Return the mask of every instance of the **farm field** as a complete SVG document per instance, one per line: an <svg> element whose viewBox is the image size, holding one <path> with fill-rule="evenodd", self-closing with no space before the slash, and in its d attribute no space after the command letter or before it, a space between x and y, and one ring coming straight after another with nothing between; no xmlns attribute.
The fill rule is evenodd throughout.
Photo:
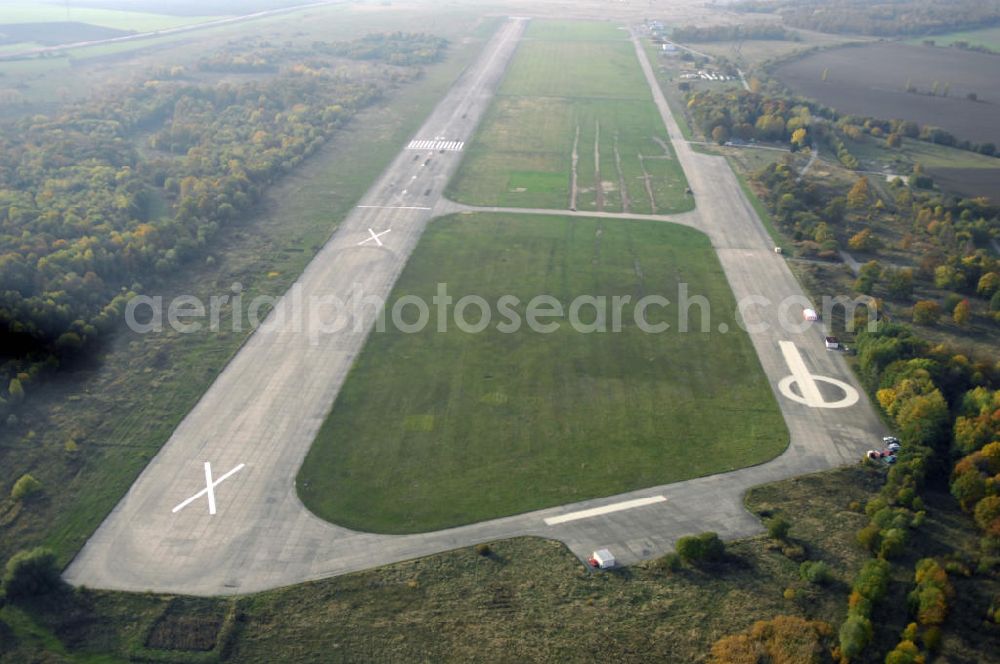
<svg viewBox="0 0 1000 664"><path fill-rule="evenodd" d="M1000 126L996 121L996 103L1000 102L1000 71L995 55L893 43L880 43L855 47L834 49L813 54L777 67L773 73L797 93L832 107L843 113L890 119L900 118L943 128L962 140L1000 143ZM977 94L979 102L966 99L967 94ZM907 85L912 85L919 93L906 93ZM936 82L939 95L930 95ZM821 80L824 70L828 70L827 81ZM942 96L946 86L949 96Z"/></svg>
<svg viewBox="0 0 1000 664"><path fill-rule="evenodd" d="M901 149L891 149L886 146L885 141L865 136L863 140L847 140L847 146L851 153L859 159L864 169L869 170L907 174L917 162L930 174L941 189L957 195L970 197L983 196L996 200L1000 185L1000 158L988 156L973 152L911 139L904 139Z"/></svg>
<svg viewBox="0 0 1000 664"><path fill-rule="evenodd" d="M687 186L626 34L609 24L542 21L533 21L491 108L454 181L449 185L449 195L462 202L480 205L566 209L670 213L691 209L694 201L685 192Z"/></svg>
<svg viewBox="0 0 1000 664"><path fill-rule="evenodd" d="M689 228L661 223L479 214L449 217L433 222L404 270L387 306L406 294L430 301L440 282L457 301L465 295L480 295L491 306L493 319L480 334L462 332L448 317L449 332L439 334L436 313L423 331L406 334L392 326L373 334L353 368L300 471L297 486L306 506L328 521L359 530L394 533L427 531L739 468L772 459L787 446L788 434L749 338L736 327L734 299L707 237ZM521 300L514 308L524 320L526 303L539 294L553 295L566 308L576 296L661 295L677 304L681 282L711 302L711 332L702 332L698 309L692 309L693 331L678 333L678 306L651 307L649 315L672 326L661 334L643 332L633 321L633 302L623 309L621 330L603 332L577 333L563 317L559 329L547 335L524 327L513 333L500 331L499 297L510 294ZM475 323L481 314L472 306L465 318ZM593 308L587 306L580 317L593 322ZM732 332L714 332L723 321Z"/></svg>
<svg viewBox="0 0 1000 664"><path fill-rule="evenodd" d="M976 30L960 31L923 37L915 37L907 42L914 44L922 44L925 39L932 39L937 46L949 46L957 42L965 42L971 46L983 47L1000 52L1000 26Z"/></svg>

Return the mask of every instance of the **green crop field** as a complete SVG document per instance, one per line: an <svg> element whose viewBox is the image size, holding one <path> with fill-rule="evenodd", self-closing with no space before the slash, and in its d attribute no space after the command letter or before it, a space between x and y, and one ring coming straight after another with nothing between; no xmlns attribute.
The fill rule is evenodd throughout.
<svg viewBox="0 0 1000 664"><path fill-rule="evenodd" d="M787 431L748 337L736 327L734 299L707 236L690 228L658 222L627 222L559 217L477 214L450 217L433 222L405 269L389 301L415 294L430 304L440 282L457 301L465 295L480 295L491 306L492 320L480 334L458 330L449 315L447 332L439 333L436 314L421 332L407 333L390 324L374 334L357 361L300 472L297 485L305 505L327 520L361 530L398 533L432 530L724 471L762 462L777 456L787 445ZM527 303L539 294L552 295L567 308L576 296L632 296L633 302L623 308L621 331L612 332L613 313L607 314L608 332L581 333L564 317L557 331L543 334L524 325L516 333L497 328L506 319L498 305L500 296L513 295L521 301L512 308L525 320ZM679 306L650 307L648 320L672 325L665 333L644 332L634 323L633 304L644 295L660 295L677 304L679 283L711 302L711 332L702 332L699 309L692 309L693 331L679 332ZM478 323L479 310L473 306L464 317ZM593 308L584 307L581 319L594 321ZM721 322L729 326L729 334L714 332Z"/></svg>
<svg viewBox="0 0 1000 664"><path fill-rule="evenodd" d="M607 23L533 21L520 46L496 98L448 191L452 197L463 202L478 205L567 209L671 213L692 209L694 200L684 192L688 185L674 155L661 120L626 33ZM574 144L577 152L576 193L572 192Z"/></svg>

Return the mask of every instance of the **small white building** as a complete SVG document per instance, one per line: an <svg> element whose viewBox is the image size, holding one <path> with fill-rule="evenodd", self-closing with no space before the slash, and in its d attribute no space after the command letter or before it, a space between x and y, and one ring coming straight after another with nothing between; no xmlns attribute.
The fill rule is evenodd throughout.
<svg viewBox="0 0 1000 664"><path fill-rule="evenodd" d="M598 569L607 569L615 567L615 559L612 553L607 549L601 549L594 552L591 559Z"/></svg>
<svg viewBox="0 0 1000 664"><path fill-rule="evenodd" d="M803 317L805 321L811 322L818 321L819 317L816 311L810 308L806 308L803 312Z"/></svg>

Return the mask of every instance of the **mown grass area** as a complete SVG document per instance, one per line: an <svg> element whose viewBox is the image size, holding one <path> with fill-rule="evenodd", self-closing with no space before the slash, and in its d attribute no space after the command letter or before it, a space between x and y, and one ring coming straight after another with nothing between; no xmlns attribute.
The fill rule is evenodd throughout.
<svg viewBox="0 0 1000 664"><path fill-rule="evenodd" d="M546 208L592 210L671 213L689 210L694 206L693 198L686 194L687 183L676 159L627 35L610 24L562 21L533 21L508 71L497 96L448 191L452 198L474 205ZM578 155L576 197L572 193L574 144Z"/></svg>
<svg viewBox="0 0 1000 664"><path fill-rule="evenodd" d="M492 319L481 333L462 332L448 314L446 334L437 331L442 321L435 312L423 332L407 333L390 326L373 334L350 375L299 474L298 490L307 507L327 520L356 529L380 532L427 531L729 470L767 461L786 449L788 433L748 337L736 327L734 299L707 237L693 229L662 223L479 214L454 216L434 222L408 263L389 301L411 294L430 302L441 282L455 299L476 294L490 304ZM524 322L527 302L541 294L554 296L567 310L577 296L632 297L622 309L620 332L613 331L614 313L606 313L608 332L575 331L565 314L552 334L535 331L524 325L514 333L496 328L508 318L496 305L504 294L520 300L513 308ZM680 332L680 284L711 303L710 331L702 332L699 307L691 308L690 332ZM650 322L667 322L671 328L658 334L644 331L635 324L634 305L645 294L666 297L672 304L647 310ZM586 306L580 316L584 323L594 321L594 307ZM465 316L473 324L480 320L474 307ZM729 326L726 335L715 331L721 323Z"/></svg>
<svg viewBox="0 0 1000 664"><path fill-rule="evenodd" d="M233 600L185 600L198 605L188 613L195 622L207 613L211 619L235 607L234 629L219 633L219 647L228 662L478 661L628 661L705 662L713 641L781 613L828 621L836 627L845 615L849 583L868 556L855 541L855 534L868 520L848 505L873 497L881 482L879 475L854 467L763 486L748 493L747 508L758 514L784 516L792 525L790 538L806 558L827 562L834 578L827 586L810 585L799 577L799 561L787 557L766 536L729 543L726 561L702 568L686 567L672 573L649 563L609 573L589 572L559 544L532 538L493 542L486 557L469 548L408 562ZM0 660L27 661L53 651L85 661L116 661L136 652L177 604L170 597L89 592L25 608L7 606L0 613L0 631L6 622L14 633L0 642ZM991 639L961 641L954 626L982 614L997 583L981 578L959 579L960 591L944 629L944 654L956 661L990 661ZM972 522L945 499L932 501L921 537L913 540L911 556L933 554L969 544ZM880 639L861 662L881 662L898 635L897 623L906 620L906 603L892 600L876 613ZM198 653L181 650L141 651L159 661L194 661ZM893 588L894 598L908 591L906 563L902 563ZM796 590L793 600L783 597L787 587Z"/></svg>
<svg viewBox="0 0 1000 664"><path fill-rule="evenodd" d="M624 27L612 22L533 20L529 25L524 38L551 41L598 41L602 40L623 41L628 41L628 32Z"/></svg>
<svg viewBox="0 0 1000 664"><path fill-rule="evenodd" d="M4 497L16 479L28 471L43 483L43 495L26 503L13 520L0 526L0 561L6 561L15 551L42 544L52 547L64 563L74 555L244 341L248 331L233 332L224 321L220 334L133 334L123 330L88 363L66 368L57 376L32 386L17 425L0 428L0 488ZM477 31L478 38L456 48L445 62L428 68L419 83L395 91L383 104L366 110L323 150L276 186L261 204L260 213L224 230L217 239L212 262L190 263L172 279L144 286L167 301L182 293L204 298L228 293L236 281L246 288L247 300L259 294L278 295L284 293L345 214L412 135L428 113L479 51L489 31ZM65 449L70 439L77 450Z"/></svg>

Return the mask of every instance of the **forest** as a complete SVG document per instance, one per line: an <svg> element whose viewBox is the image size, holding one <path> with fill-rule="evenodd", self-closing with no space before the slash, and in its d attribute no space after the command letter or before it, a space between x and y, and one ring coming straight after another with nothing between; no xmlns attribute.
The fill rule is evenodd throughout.
<svg viewBox="0 0 1000 664"><path fill-rule="evenodd" d="M675 28L671 33L671 39L682 42L705 42L751 40L760 40L797 41L801 39L797 33L788 30L779 24L752 23L743 25L687 26Z"/></svg>
<svg viewBox="0 0 1000 664"><path fill-rule="evenodd" d="M932 34L966 29L987 27L1000 22L1000 0L892 0L868 3L864 0L750 0L733 5L734 10L750 12L778 13L787 26L830 33L881 36L899 36Z"/></svg>
<svg viewBox="0 0 1000 664"><path fill-rule="evenodd" d="M143 83L87 101L69 105L52 117L34 115L0 127L0 336L0 417L24 398L31 380L91 347L120 324L125 302L157 278L204 254L221 226L236 223L250 213L266 187L310 156L356 113L381 97L392 86L420 74L418 68L399 69L389 61L425 62L428 57L426 36L397 35L372 39L382 50L369 56L387 65L378 77L366 69L363 76L348 76L335 59L310 58L309 63L272 55L266 62L280 68L277 74L261 79L204 84L186 76L182 68L167 68ZM210 55L209 62L226 62L246 55L238 52ZM330 43L319 50L337 51L343 47ZM434 57L441 57L444 46L439 39Z"/></svg>
<svg viewBox="0 0 1000 664"><path fill-rule="evenodd" d="M1000 208L984 199L962 199L936 189L917 163L907 182L898 178L883 188L859 172L850 180L803 177L788 158L771 163L751 175L753 182L780 231L794 241L796 258L838 260L841 248L874 257L862 265L852 286L855 293L871 297L880 319L874 327L862 329L853 339L856 367L863 384L892 425L903 446L896 464L886 468L884 483L875 497L851 508L865 517L856 542L871 555L845 591L846 618L831 637L835 662L869 661L875 643L894 642L885 662L916 663L939 651L947 631L964 629L946 621L962 605L965 611L979 600L959 596L957 579L994 578L1000 565L1000 362L993 352L975 357L921 334L944 317L960 329L973 325L1000 327L1000 261L987 247L1000 233ZM838 116L826 109L780 95L741 92L700 92L688 96L690 113L702 130L721 143L732 137L790 142L793 150L821 143L849 169L858 167L843 139L880 140L892 151L904 140L935 140L934 129L903 122ZM909 544L919 539L927 513L926 494L947 489L977 528L978 549L905 563ZM818 641L815 624L780 622L781 617L753 629L786 631L785 642ZM716 663L744 661L746 635L722 639L712 648ZM985 613L975 617L986 630L1000 623L1000 597L994 597ZM910 580L903 606L889 606L889 586L902 577ZM901 634L886 634L884 625L900 614L910 620ZM897 265L901 255L915 262L914 266ZM872 472L883 462L866 460ZM830 321L848 328L849 321ZM781 530L772 522L768 532Z"/></svg>

